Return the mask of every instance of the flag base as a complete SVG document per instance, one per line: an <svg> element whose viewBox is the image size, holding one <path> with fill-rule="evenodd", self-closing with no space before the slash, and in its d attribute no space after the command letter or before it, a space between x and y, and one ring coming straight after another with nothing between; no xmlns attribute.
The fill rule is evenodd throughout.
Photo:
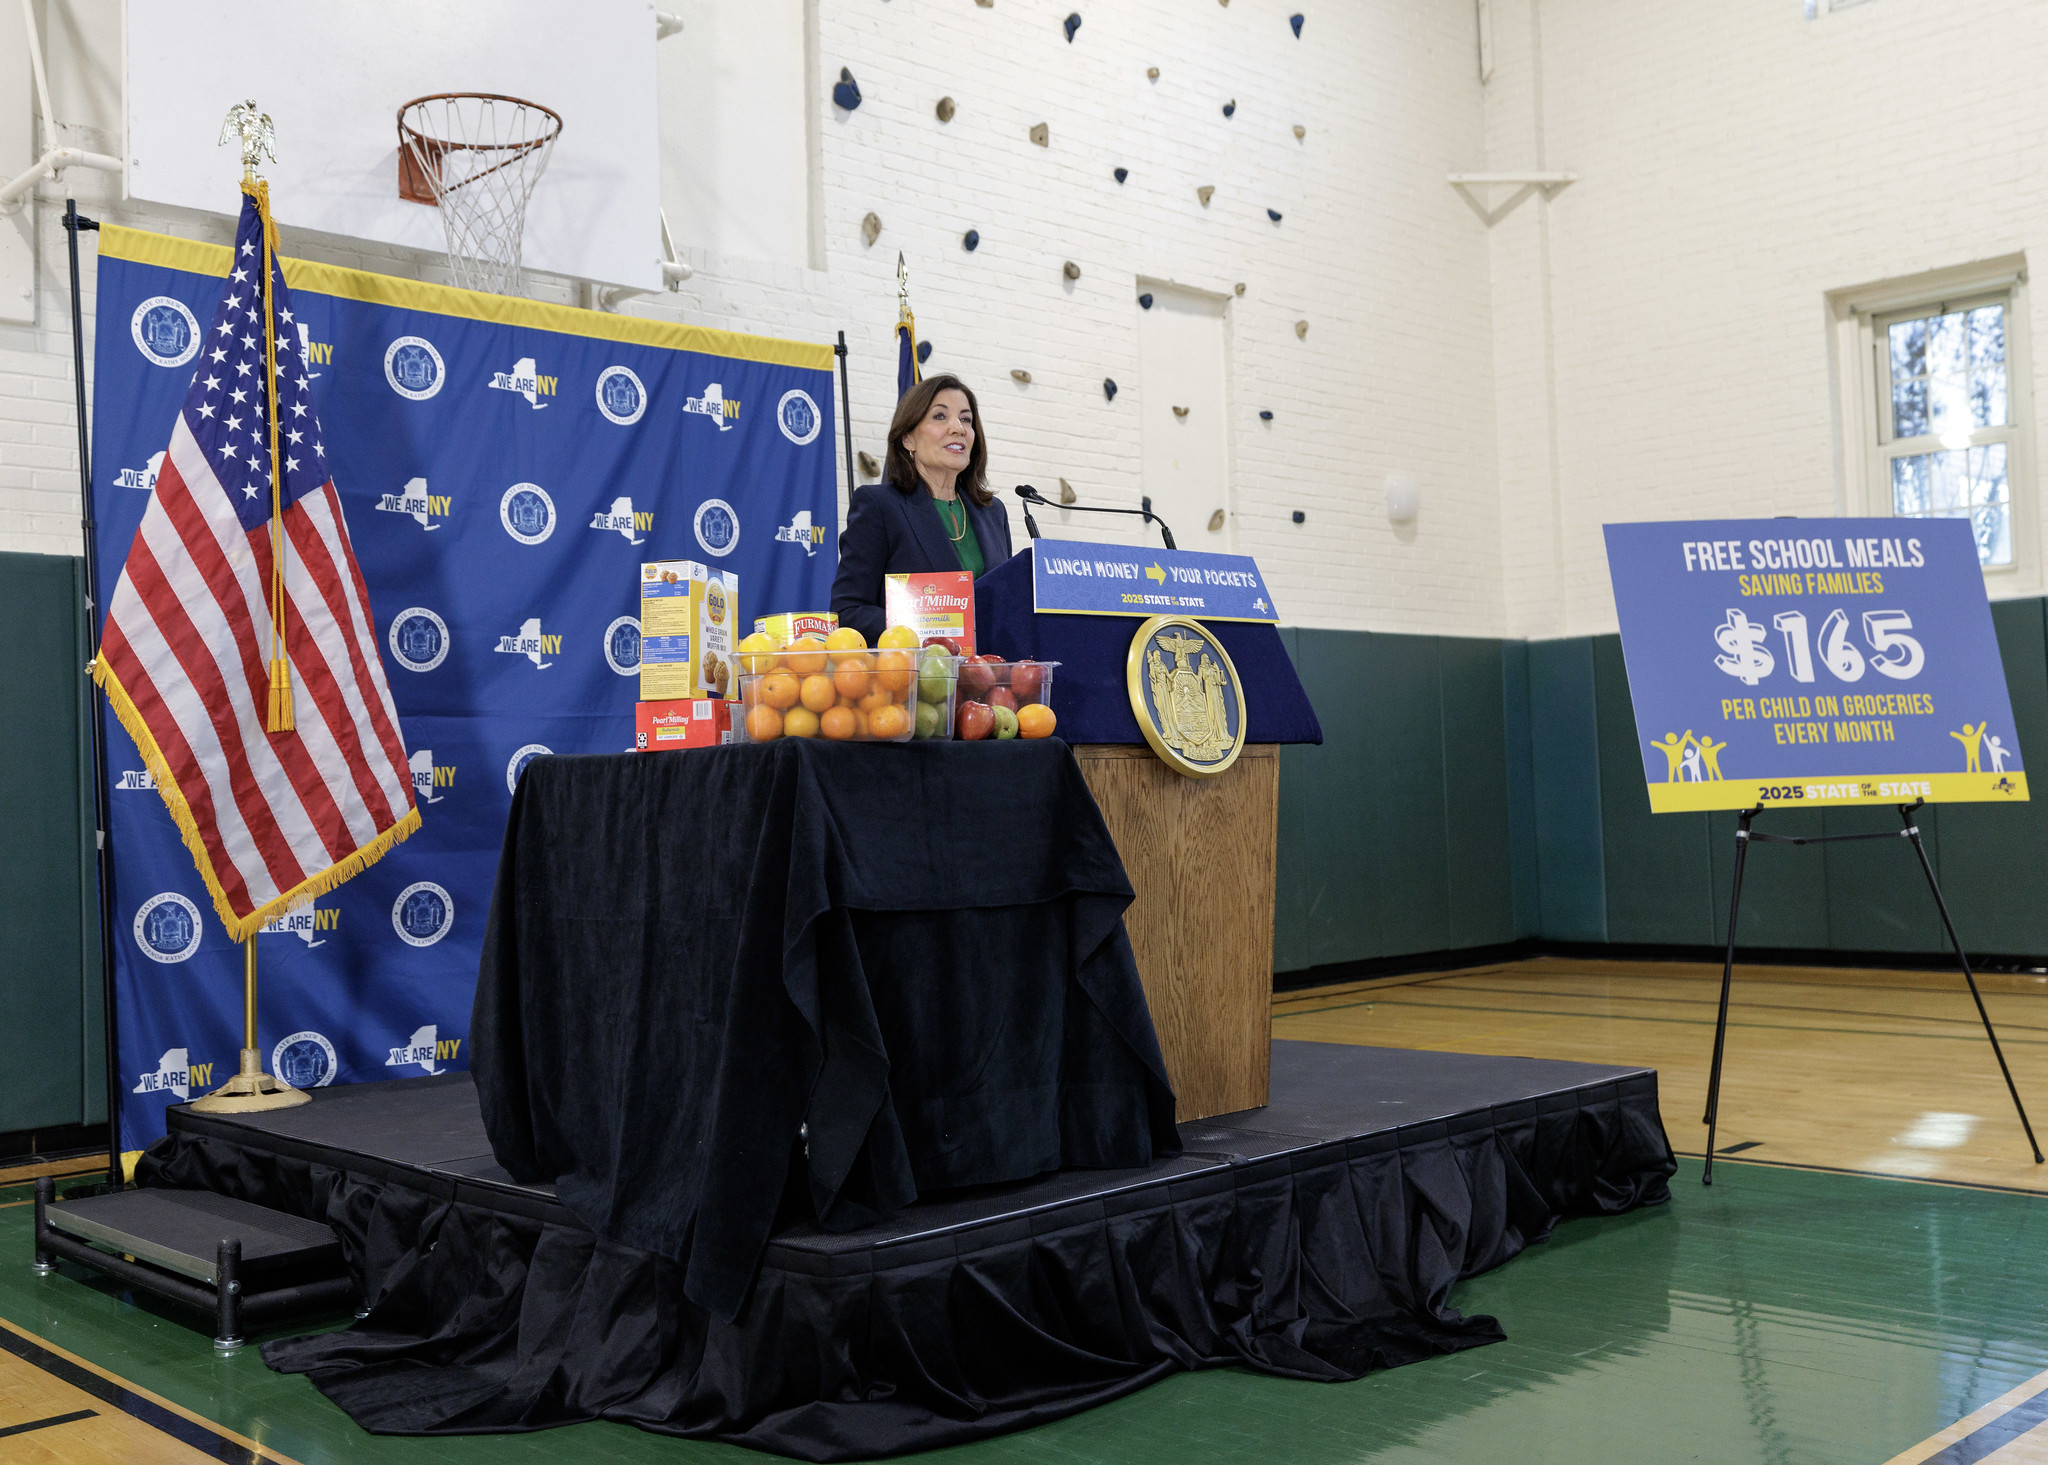
<svg viewBox="0 0 2048 1465"><path fill-rule="evenodd" d="M243 1048L240 1052L240 1069L237 1074L211 1093L192 1101L190 1107L196 1111L218 1113L245 1113L287 1108L310 1102L310 1094L293 1088L263 1071L259 1049Z"/></svg>

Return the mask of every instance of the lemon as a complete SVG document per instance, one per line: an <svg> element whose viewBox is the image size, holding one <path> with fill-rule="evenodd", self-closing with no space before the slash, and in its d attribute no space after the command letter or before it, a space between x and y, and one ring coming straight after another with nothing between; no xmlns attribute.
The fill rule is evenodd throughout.
<svg viewBox="0 0 2048 1465"><path fill-rule="evenodd" d="M848 626L841 626L832 631L826 638L825 643L826 649L830 651L842 651L868 648L863 634L856 628Z"/></svg>
<svg viewBox="0 0 2048 1465"><path fill-rule="evenodd" d="M887 628L879 639L878 646L883 649L908 649L917 647L920 643L919 633L913 627L906 625L895 625Z"/></svg>
<svg viewBox="0 0 2048 1465"><path fill-rule="evenodd" d="M736 648L742 671L748 674L762 674L772 669L776 659L776 648L772 638L765 632L755 632L741 640Z"/></svg>

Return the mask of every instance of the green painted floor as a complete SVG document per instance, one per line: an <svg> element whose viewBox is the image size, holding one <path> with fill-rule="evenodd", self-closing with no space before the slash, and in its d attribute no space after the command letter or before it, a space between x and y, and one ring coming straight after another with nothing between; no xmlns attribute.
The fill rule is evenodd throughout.
<svg viewBox="0 0 2048 1465"><path fill-rule="evenodd" d="M1031 1432L924 1457L951 1462L1236 1462L1255 1457L1265 1465L1458 1460L1599 1465L1603 1462L1884 1462L2048 1367L2048 1198L1724 1163L1711 1191L1698 1186L1696 1162L1682 1162L1671 1205L1614 1219L1567 1222L1549 1242L1457 1290L1456 1306L1499 1316L1509 1341L1342 1385L1302 1384L1229 1369L1177 1377L1129 1399ZM383 1440L363 1434L301 1379L269 1374L253 1349L218 1363L203 1331L172 1313L145 1310L69 1266L59 1278L29 1272L31 1207L0 1208L0 1317L308 1465L330 1462L760 1460L759 1454L596 1424L523 1436ZM29 1198L23 1187L0 1191L0 1205Z"/></svg>

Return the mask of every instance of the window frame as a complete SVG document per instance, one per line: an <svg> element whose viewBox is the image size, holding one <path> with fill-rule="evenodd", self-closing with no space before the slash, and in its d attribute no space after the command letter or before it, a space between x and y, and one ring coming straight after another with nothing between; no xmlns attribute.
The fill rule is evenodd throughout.
<svg viewBox="0 0 2048 1465"><path fill-rule="evenodd" d="M1900 517L1895 512L1891 464L1896 458L1945 448L1933 434L1907 439L1892 438L1891 370L1888 329L1892 323L1996 302L2005 306L2008 426L1971 430L1970 447L2005 443L2012 560L2007 566L1982 566L1988 593L2002 600L2040 591L2040 489L2035 470L2033 393L2027 276L2024 258L2013 257L1835 293L1831 300L1838 329L1844 501L1846 512L1884 518Z"/></svg>

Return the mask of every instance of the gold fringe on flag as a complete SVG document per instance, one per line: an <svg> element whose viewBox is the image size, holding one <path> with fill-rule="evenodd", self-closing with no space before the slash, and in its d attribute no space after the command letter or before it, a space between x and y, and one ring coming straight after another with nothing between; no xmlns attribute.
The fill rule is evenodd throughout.
<svg viewBox="0 0 2048 1465"><path fill-rule="evenodd" d="M283 473L279 439L281 403L278 388L275 311L272 278L278 236L270 210L267 182L246 175L241 188L255 201L262 223L262 282L272 499L270 530L273 564L270 595L271 619L267 729L271 733L295 731L294 703L286 645L285 616L285 560L286 540L282 520Z"/></svg>

